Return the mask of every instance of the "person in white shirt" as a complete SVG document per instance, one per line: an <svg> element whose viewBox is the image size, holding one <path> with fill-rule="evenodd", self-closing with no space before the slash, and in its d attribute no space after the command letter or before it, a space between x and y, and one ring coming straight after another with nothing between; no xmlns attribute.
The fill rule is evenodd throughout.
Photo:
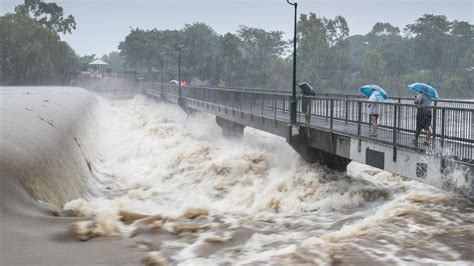
<svg viewBox="0 0 474 266"><path fill-rule="evenodd" d="M372 128L371 136L373 137L377 137L378 133L378 118L380 114L380 104L377 102L380 102L382 98L379 91L373 90L371 96L369 97L369 101L372 102L368 105L369 111L369 115Z"/></svg>

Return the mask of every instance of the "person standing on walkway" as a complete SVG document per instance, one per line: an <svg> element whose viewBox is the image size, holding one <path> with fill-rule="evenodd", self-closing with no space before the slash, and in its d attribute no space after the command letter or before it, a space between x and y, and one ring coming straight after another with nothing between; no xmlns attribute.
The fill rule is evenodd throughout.
<svg viewBox="0 0 474 266"><path fill-rule="evenodd" d="M311 111L312 99L308 97L311 96L316 96L316 92L312 86L307 82L303 81L298 81L296 84L300 87L301 91L301 109L303 114L304 112L305 122L309 125L310 123L311 115Z"/></svg>
<svg viewBox="0 0 474 266"><path fill-rule="evenodd" d="M431 141L431 126L432 114L430 106L432 101L430 97L423 93L419 93L415 98L414 103L417 109L416 120L416 125L415 138L413 141L416 146L422 129L426 131L425 145L430 145Z"/></svg>
<svg viewBox="0 0 474 266"><path fill-rule="evenodd" d="M311 99L306 97L311 95L304 93L306 92L302 90L302 95L301 99L302 107L302 112L304 113L305 121L308 124L310 124L311 114Z"/></svg>
<svg viewBox="0 0 474 266"><path fill-rule="evenodd" d="M380 104L377 102L380 102L382 98L379 91L375 90L373 90L371 95L369 98L369 102L370 102L368 106L369 110L369 114L370 122L372 126L372 130L371 135L373 137L377 137L378 133L378 118L380 114Z"/></svg>
<svg viewBox="0 0 474 266"><path fill-rule="evenodd" d="M369 110L369 118L372 129L370 136L377 137L378 131L378 118L380 114L380 102L385 101L388 97L388 93L378 85L366 85L359 88L359 92L369 98L369 102L368 106Z"/></svg>

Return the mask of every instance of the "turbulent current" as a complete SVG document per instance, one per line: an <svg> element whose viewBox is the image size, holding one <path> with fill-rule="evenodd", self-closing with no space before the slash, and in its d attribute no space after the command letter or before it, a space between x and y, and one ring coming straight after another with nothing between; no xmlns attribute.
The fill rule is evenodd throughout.
<svg viewBox="0 0 474 266"><path fill-rule="evenodd" d="M424 265L451 264L472 265L474 261L474 204L464 197L354 162L349 165L347 173L335 172L316 164L311 165L301 160L284 139L246 127L243 139L225 139L213 116L198 113L188 117L178 106L156 101L142 96L126 99L97 98L92 108L76 111L90 117L79 128L67 118L62 126L59 111L46 112L47 108L68 108L67 104L59 105L55 97L72 98L82 107L90 96L81 91L75 95L54 90L49 95L38 93L39 104L34 106L27 102L24 108L15 103L17 98L34 96L33 89L27 88L15 94L5 90L3 95L11 95L12 105L4 104L2 126L16 123L21 117L6 117L14 106L27 118L30 130L36 122L42 129L32 133L14 125L2 133L0 216L2 223L0 234L0 264L78 264L137 265L141 263L155 265L181 264L190 265L268 264L279 265L351 265L409 264ZM39 203L29 199L24 191L41 200L60 207L31 207ZM33 156L43 146L53 147L49 151ZM61 135L61 142L54 142L55 135ZM34 136L28 143L21 139ZM91 142L92 131L98 136Z"/></svg>
<svg viewBox="0 0 474 266"><path fill-rule="evenodd" d="M77 199L66 204L63 212L85 217L85 221L74 224L73 231L81 240L112 235L118 235L133 242L130 248L143 252L143 262L199 264L365 264L394 263L438 264L450 262L464 264L474 263L474 205L464 198L385 172L356 163L351 163L347 174L334 172L317 165L310 165L299 159L283 139L248 128L242 140L229 140L221 137L221 131L211 116L200 114L188 118L177 106L154 101L138 95L135 99L113 101L99 99L99 122L98 158L93 170L101 185L102 195L88 199Z"/></svg>

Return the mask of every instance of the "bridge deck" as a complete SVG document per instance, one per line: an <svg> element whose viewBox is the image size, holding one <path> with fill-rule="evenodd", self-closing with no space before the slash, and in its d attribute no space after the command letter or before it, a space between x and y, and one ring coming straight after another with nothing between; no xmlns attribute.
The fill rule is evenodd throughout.
<svg viewBox="0 0 474 266"><path fill-rule="evenodd" d="M421 134L419 138L418 145L413 143L414 133L396 131L396 137L395 142L393 137L394 133L394 129L379 128L377 137L370 136L371 126L367 124L360 124L360 134L358 134L358 124L353 122L348 122L337 120L333 120L332 131L344 135L361 138L374 141L382 142L388 145L417 150L422 152L442 154L445 156L453 155L451 149L457 149L456 153L460 155L464 158L474 158L474 150L471 144L458 141L437 139L437 138L432 139L431 145L427 147L423 144L425 141L425 135ZM327 131L331 131L331 119L327 117L320 117L312 115L310 121L310 127L322 129ZM263 116L269 119L275 119L289 123L289 112L277 110L276 114L273 109L264 108L263 112ZM261 106L251 107L246 107L242 110L257 116L262 116L262 110ZM298 113L297 119L299 124L306 125L303 113ZM222 108L229 107L220 105Z"/></svg>

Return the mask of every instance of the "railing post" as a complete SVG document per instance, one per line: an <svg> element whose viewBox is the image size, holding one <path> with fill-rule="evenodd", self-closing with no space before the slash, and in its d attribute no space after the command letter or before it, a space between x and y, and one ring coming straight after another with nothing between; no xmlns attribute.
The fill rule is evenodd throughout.
<svg viewBox="0 0 474 266"><path fill-rule="evenodd" d="M250 100L250 111L251 119L253 122L253 109L254 101L255 99L253 98L251 99Z"/></svg>
<svg viewBox="0 0 474 266"><path fill-rule="evenodd" d="M470 114L471 114L471 126L469 130L469 133L470 139L474 139L474 109L470 109L472 110ZM471 147L474 146L474 143L471 143ZM474 158L470 158L473 159L474 159Z"/></svg>
<svg viewBox="0 0 474 266"><path fill-rule="evenodd" d="M240 101L240 108L241 116L243 119L243 106L242 93L240 92L238 92Z"/></svg>
<svg viewBox="0 0 474 266"><path fill-rule="evenodd" d="M225 91L223 93L224 95L223 96L224 112L226 115L228 111L228 109L227 111L228 103L228 97L226 97L227 92Z"/></svg>
<svg viewBox="0 0 474 266"><path fill-rule="evenodd" d="M443 149L444 145L445 131L445 111L446 111L443 107L442 111L441 126L441 146Z"/></svg>
<svg viewBox="0 0 474 266"><path fill-rule="evenodd" d="M393 138L392 142L393 154L393 161L396 162L397 156L397 146L396 148L397 140L397 133L398 127L397 123L398 119L397 118L400 106L401 105L393 105L394 107L393 127Z"/></svg>
<svg viewBox="0 0 474 266"><path fill-rule="evenodd" d="M362 104L359 100L357 103L358 103L358 112L357 125L357 129L358 135L360 138L361 134L361 126L362 110Z"/></svg>
<svg viewBox="0 0 474 266"><path fill-rule="evenodd" d="M274 111L274 120L276 120L277 108L277 99L275 95L274 98L274 102L273 100L274 105L273 103Z"/></svg>
<svg viewBox="0 0 474 266"><path fill-rule="evenodd" d="M398 119L397 123L400 128L401 122L402 111L401 104L401 98L398 98L398 104L399 108ZM406 107L405 109L405 114L406 112Z"/></svg>
<svg viewBox="0 0 474 266"><path fill-rule="evenodd" d="M393 126L393 143L395 146L396 142L397 132L398 127L397 126L397 120L399 105L394 105L394 109Z"/></svg>
<svg viewBox="0 0 474 266"><path fill-rule="evenodd" d="M329 105L329 101L330 100L326 99L326 111L325 115L326 119L328 118L329 114L329 109L328 111Z"/></svg>
<svg viewBox="0 0 474 266"><path fill-rule="evenodd" d="M348 121L349 107L349 105L348 98L350 97L346 96L345 103L345 123L349 122Z"/></svg>
<svg viewBox="0 0 474 266"><path fill-rule="evenodd" d="M330 130L332 133L333 129L333 124L334 108L334 99L331 99L330 102Z"/></svg>
<svg viewBox="0 0 474 266"><path fill-rule="evenodd" d="M361 152L361 137L360 139L361 133L361 127L362 109L362 103L359 101L357 101L358 105L358 113L357 124L358 140L358 144L357 148L358 152Z"/></svg>
<svg viewBox="0 0 474 266"><path fill-rule="evenodd" d="M436 140L436 135L437 129L436 131L437 123L437 101L434 101L434 106L436 107L432 109L433 117L433 122L432 139L432 143L434 143L435 138Z"/></svg>

